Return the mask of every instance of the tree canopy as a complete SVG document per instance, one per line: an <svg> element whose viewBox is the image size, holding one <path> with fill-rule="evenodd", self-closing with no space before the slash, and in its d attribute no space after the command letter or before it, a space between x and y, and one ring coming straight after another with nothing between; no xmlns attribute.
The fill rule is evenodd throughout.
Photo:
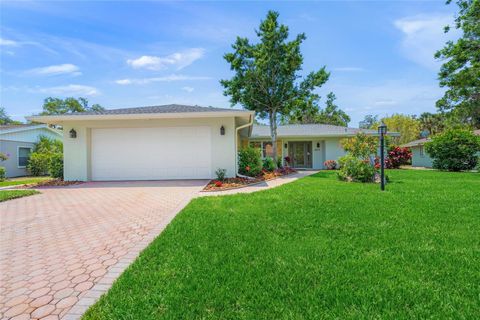
<svg viewBox="0 0 480 320"><path fill-rule="evenodd" d="M387 126L389 132L400 132L400 137L390 137L393 144L400 145L418 139L420 136L420 123L415 116L412 116L400 114L394 114L389 117L385 117L381 119ZM373 124L372 129L378 128L380 122Z"/></svg>
<svg viewBox="0 0 480 320"><path fill-rule="evenodd" d="M91 106L88 105L88 99L80 97L78 99L71 97L63 99L49 97L44 100L43 107L42 105L43 110L39 115L53 115L71 113L76 112L97 111L101 111L105 109L98 104L94 104Z"/></svg>
<svg viewBox="0 0 480 320"><path fill-rule="evenodd" d="M444 48L435 53L435 57L444 61L439 73L440 86L448 88L444 95L436 104L439 111L448 113L462 122L470 126L480 128L480 0L457 0L456 3L459 8L459 12L455 20L455 28L462 30L462 35L458 40L447 42ZM445 32L449 31L451 27L447 26ZM452 0L447 0L447 4L451 4Z"/></svg>
<svg viewBox="0 0 480 320"><path fill-rule="evenodd" d="M379 123L378 119L378 115L366 115L363 120L359 122L359 128L364 129L372 129L375 124Z"/></svg>
<svg viewBox="0 0 480 320"><path fill-rule="evenodd" d="M270 127L274 158L277 153L276 148L277 126L281 116L285 116L297 108L305 108L317 104L320 97L313 91L321 86L329 79L329 74L323 66L319 71L311 72L303 78L300 74L303 62L303 57L300 51L300 45L306 38L304 33L299 34L292 40L288 42L289 34L288 27L278 22L279 13L273 11L269 11L265 20L261 21L259 29L255 32L260 42L253 44L247 38L237 37L236 41L232 46L233 52L224 55L225 60L230 64L230 68L236 73L230 80L220 80L224 90L224 95L229 96L232 105L239 104L249 110L256 111L261 119L268 118Z"/></svg>
<svg viewBox="0 0 480 320"><path fill-rule="evenodd" d="M0 125L18 124L21 124L21 122L11 119L9 115L7 113L4 107L0 107Z"/></svg>
<svg viewBox="0 0 480 320"><path fill-rule="evenodd" d="M305 124L317 123L335 125L347 127L350 121L350 117L335 104L336 97L334 93L330 92L327 96L327 98L324 109L320 109L316 104L299 106L298 108L294 108L287 116L284 116L282 122L292 124L298 123Z"/></svg>

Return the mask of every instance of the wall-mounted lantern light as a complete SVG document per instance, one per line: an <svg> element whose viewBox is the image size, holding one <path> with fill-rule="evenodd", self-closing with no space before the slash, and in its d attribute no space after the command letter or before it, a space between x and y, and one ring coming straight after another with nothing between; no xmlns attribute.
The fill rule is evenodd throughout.
<svg viewBox="0 0 480 320"><path fill-rule="evenodd" d="M71 138L75 138L77 137L77 133L73 128L69 131L70 137Z"/></svg>
<svg viewBox="0 0 480 320"><path fill-rule="evenodd" d="M286 149L288 148L288 144L286 142L284 145L285 150Z"/></svg>
<svg viewBox="0 0 480 320"><path fill-rule="evenodd" d="M320 144L321 143L317 142L317 148L320 148Z"/></svg>
<svg viewBox="0 0 480 320"><path fill-rule="evenodd" d="M225 127L222 125L220 129L220 133L222 136L225 135Z"/></svg>

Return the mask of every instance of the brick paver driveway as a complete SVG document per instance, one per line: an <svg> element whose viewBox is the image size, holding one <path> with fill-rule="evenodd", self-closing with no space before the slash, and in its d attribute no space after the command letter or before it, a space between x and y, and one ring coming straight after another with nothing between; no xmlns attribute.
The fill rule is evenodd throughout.
<svg viewBox="0 0 480 320"><path fill-rule="evenodd" d="M99 295L107 290L113 281L136 256L165 226L175 215L203 187L206 181L194 181L130 182L86 183L81 185L62 188L41 189L42 194L0 203L0 268L0 315L2 319L39 319L77 318Z"/></svg>

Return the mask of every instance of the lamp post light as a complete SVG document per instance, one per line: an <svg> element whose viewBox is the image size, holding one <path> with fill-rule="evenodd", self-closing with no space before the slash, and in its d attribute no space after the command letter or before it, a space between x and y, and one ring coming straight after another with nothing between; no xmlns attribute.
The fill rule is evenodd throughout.
<svg viewBox="0 0 480 320"><path fill-rule="evenodd" d="M378 128L378 131L380 139L380 151L381 171L381 190L384 191L385 189L385 175L384 171L385 167L385 156L384 152L385 146L385 141L384 137L387 132L387 126L382 122Z"/></svg>

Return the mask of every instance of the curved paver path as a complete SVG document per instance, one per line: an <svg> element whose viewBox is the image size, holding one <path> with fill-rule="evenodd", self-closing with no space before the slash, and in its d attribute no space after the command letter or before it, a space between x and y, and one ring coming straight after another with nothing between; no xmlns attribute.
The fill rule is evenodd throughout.
<svg viewBox="0 0 480 320"><path fill-rule="evenodd" d="M138 254L171 220L182 207L205 185L206 181L187 181L124 182L90 183L63 188L41 189L42 194L0 203L0 319L35 319L47 317L51 319L68 318L78 318L95 299L108 289L114 280L135 258Z"/></svg>

